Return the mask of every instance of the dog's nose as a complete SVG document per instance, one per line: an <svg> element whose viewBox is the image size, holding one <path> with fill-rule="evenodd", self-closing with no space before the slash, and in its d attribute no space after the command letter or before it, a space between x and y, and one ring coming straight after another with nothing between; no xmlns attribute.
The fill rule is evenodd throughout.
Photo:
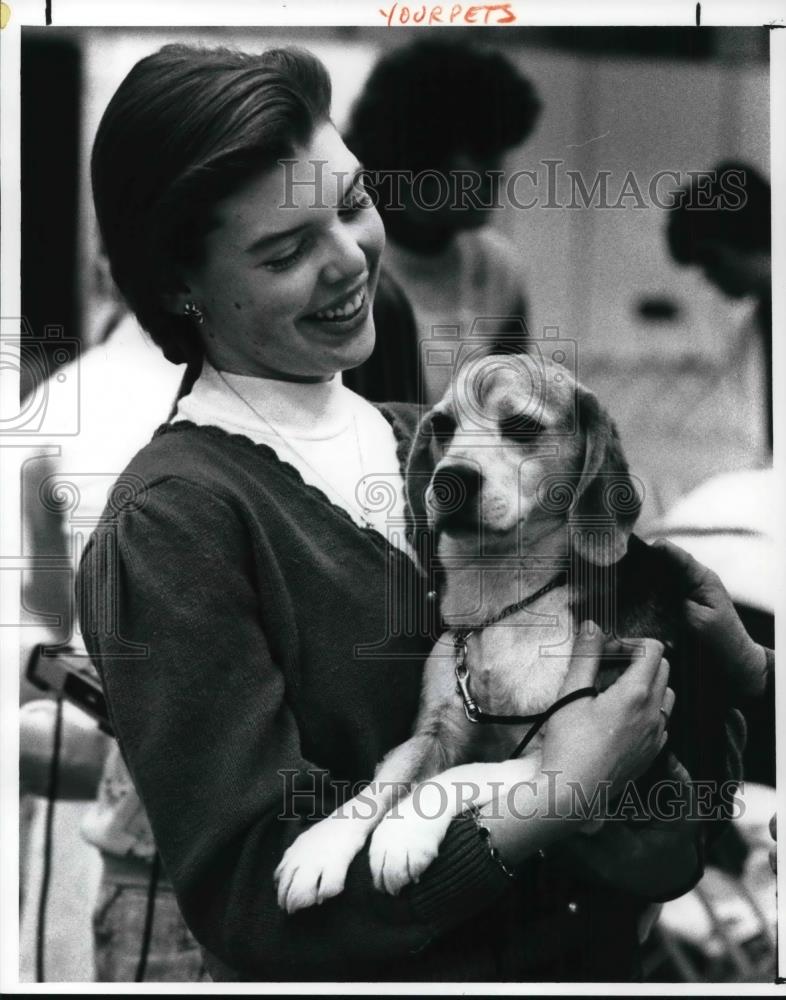
<svg viewBox="0 0 786 1000"><path fill-rule="evenodd" d="M429 503L438 522L466 517L475 513L481 486L481 473L479 468L471 464L458 463L441 467L435 472L431 484Z"/></svg>

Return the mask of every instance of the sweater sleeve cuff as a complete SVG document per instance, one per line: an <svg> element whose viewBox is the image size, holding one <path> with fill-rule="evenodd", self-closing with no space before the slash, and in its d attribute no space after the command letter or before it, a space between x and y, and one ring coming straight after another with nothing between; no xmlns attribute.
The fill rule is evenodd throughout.
<svg viewBox="0 0 786 1000"><path fill-rule="evenodd" d="M474 913L486 907L510 889L511 879L497 859L493 857L489 844L470 815L463 815L453 820L444 839L438 856L429 869L428 876L412 888L411 904L417 917L428 923L439 933L455 926Z"/></svg>

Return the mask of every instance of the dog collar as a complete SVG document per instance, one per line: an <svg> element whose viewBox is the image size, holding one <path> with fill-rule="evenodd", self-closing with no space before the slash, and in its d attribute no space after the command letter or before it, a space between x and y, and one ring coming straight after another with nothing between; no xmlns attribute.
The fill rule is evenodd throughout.
<svg viewBox="0 0 786 1000"><path fill-rule="evenodd" d="M466 646L466 642L469 636L501 621L520 610L524 609L552 590L568 583L568 574L564 569L542 587L522 600L504 607L499 613L474 626L460 626L454 629L454 644L457 648L461 645Z"/></svg>
<svg viewBox="0 0 786 1000"><path fill-rule="evenodd" d="M500 716L485 712L471 696L469 670L466 660L469 636L501 621L520 610L524 609L552 590L567 584L567 573L563 570L545 585L519 602L506 606L496 615L473 626L464 626L454 629L455 672L457 683L457 693L461 696L466 717L472 724L533 724L512 755L516 757L522 752L551 715L565 705L582 697L593 697L597 695L596 687L580 688L560 698L542 713L525 716L514 715Z"/></svg>

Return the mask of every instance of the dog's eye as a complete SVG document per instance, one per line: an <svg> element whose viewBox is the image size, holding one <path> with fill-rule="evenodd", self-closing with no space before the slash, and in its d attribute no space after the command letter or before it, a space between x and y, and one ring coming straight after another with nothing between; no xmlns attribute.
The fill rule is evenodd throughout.
<svg viewBox="0 0 786 1000"><path fill-rule="evenodd" d="M500 422L500 430L503 436L515 439L540 433L545 429L543 423L535 416L524 414L518 414L516 415L504 418Z"/></svg>
<svg viewBox="0 0 786 1000"><path fill-rule="evenodd" d="M452 417L444 413L436 412L431 418L432 435L439 440L444 441L450 439L454 433L455 429L455 422Z"/></svg>

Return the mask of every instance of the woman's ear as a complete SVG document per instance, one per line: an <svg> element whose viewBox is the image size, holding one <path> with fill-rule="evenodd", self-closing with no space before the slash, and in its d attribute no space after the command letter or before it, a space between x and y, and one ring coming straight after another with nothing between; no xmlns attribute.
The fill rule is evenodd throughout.
<svg viewBox="0 0 786 1000"><path fill-rule="evenodd" d="M165 310L172 315L182 317L187 315L186 307L189 302L193 302L193 294L190 288L184 285L180 289L164 292L162 296L162 299Z"/></svg>
<svg viewBox="0 0 786 1000"><path fill-rule="evenodd" d="M201 305L201 298L198 286L200 282L194 280L194 275L184 272L180 266L169 268L161 277L161 283L164 288L161 298L164 309L171 315L180 317L189 316L188 305Z"/></svg>
<svg viewBox="0 0 786 1000"><path fill-rule="evenodd" d="M610 565L620 560L626 553L628 540L640 510L641 498L630 475L617 430L609 415L603 410L594 395L583 387L578 385L577 395L579 426L584 433L585 451L576 504L570 516L570 528L574 546L582 559L600 565Z"/></svg>

